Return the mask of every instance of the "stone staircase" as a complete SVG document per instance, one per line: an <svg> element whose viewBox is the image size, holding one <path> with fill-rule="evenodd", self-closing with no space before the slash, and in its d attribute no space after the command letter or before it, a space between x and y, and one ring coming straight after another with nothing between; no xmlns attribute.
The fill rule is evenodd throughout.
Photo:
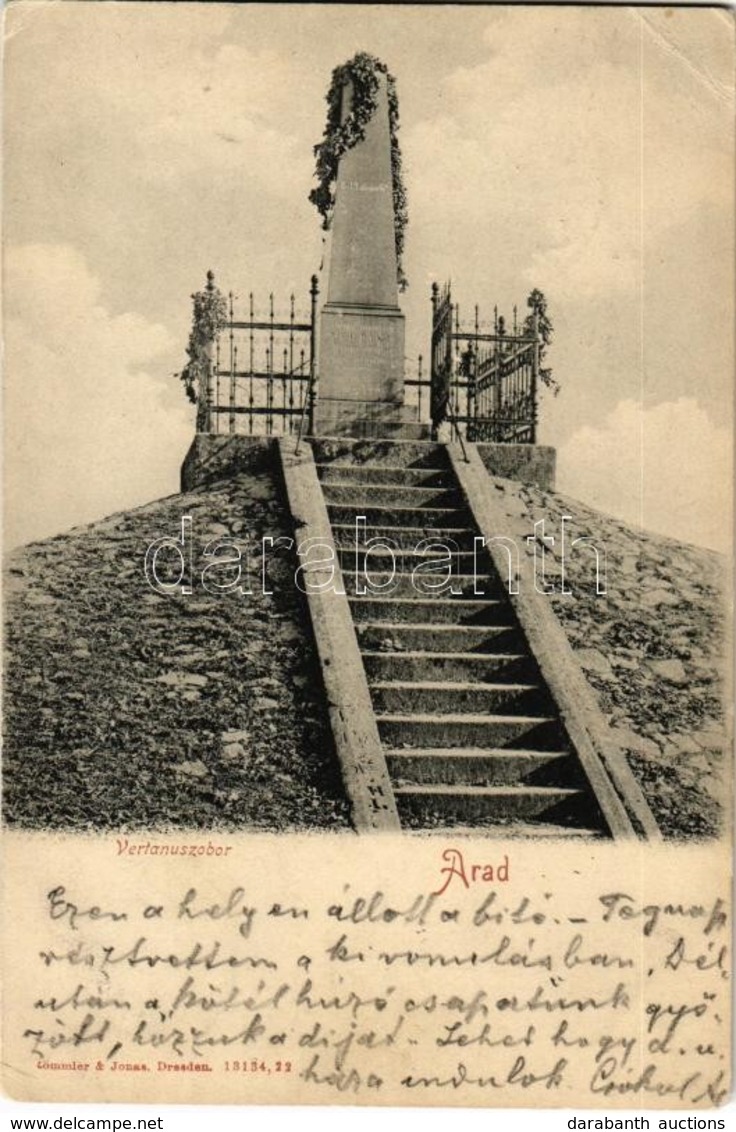
<svg viewBox="0 0 736 1132"><path fill-rule="evenodd" d="M402 828L489 832L495 828L505 836L608 837L611 833L517 619L506 589L479 537L444 446L410 439L384 440L314 439L314 453ZM397 567L394 582L382 592L377 588L390 579L392 555ZM453 563L451 593L446 584L446 562ZM427 538L446 547L432 550Z"/></svg>

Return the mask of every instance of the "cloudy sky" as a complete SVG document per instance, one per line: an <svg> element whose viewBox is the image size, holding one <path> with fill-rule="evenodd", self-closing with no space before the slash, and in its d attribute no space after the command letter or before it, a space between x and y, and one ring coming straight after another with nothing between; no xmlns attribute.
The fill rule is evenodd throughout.
<svg viewBox="0 0 736 1132"><path fill-rule="evenodd" d="M733 334L733 18L725 11L705 9L289 5L45 2L32 0L6 12L5 159L6 542L25 542L176 491L179 466L193 434L193 412L173 374L184 365L192 293L212 266L224 290L305 294L323 251L318 216L307 200L331 69L360 49L379 55L397 77L409 212L406 265L411 287L404 297L409 355L428 350L430 283L451 276L460 307L509 308L535 285L545 291L557 335L549 358L563 391L542 403L542 440L558 447L559 490L647 528L721 549L729 542Z"/></svg>

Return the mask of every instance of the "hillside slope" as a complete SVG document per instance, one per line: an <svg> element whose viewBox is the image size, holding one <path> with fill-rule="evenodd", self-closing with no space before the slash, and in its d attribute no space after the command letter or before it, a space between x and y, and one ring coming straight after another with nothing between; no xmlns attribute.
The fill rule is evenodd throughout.
<svg viewBox="0 0 736 1132"><path fill-rule="evenodd" d="M5 818L10 824L80 830L184 827L292 829L348 827L348 817L305 610L293 583L293 559L283 551L274 551L267 573L273 594L264 594L256 565L250 575L251 594L207 592L202 582L204 544L227 533L254 547L265 534L275 539L291 533L280 484L262 454L250 470L225 483L170 498L22 549L9 556L7 597L4 795ZM163 535L180 535L183 515L192 516L194 582L191 595L158 594L146 580L143 567L147 545ZM159 566L179 567L175 555L161 552ZM228 580L223 567L214 580Z"/></svg>
<svg viewBox="0 0 736 1132"><path fill-rule="evenodd" d="M492 485L507 514L509 531L528 555L534 551L524 540L543 518L544 532L556 541L545 550L545 574L554 591L548 596L604 713L635 774L665 835L684 837L717 833L730 790L730 725L723 706L730 701L728 670L730 612L727 601L727 564L719 554L634 528L561 495L496 478ZM589 543L571 547L569 539L590 539L605 558L605 594L596 592L596 559ZM562 517L566 516L566 588L573 592L562 594L561 534Z"/></svg>
<svg viewBox="0 0 736 1132"><path fill-rule="evenodd" d="M304 602L294 585L294 554L280 548L268 552L267 593L262 592L260 540L292 534L279 475L269 454L262 450L235 476L18 550L7 563L4 800L6 821L16 826L78 830L192 827L212 829L346 829L349 821ZM525 541L539 518L556 544L546 552L546 576L556 589L549 598L665 835L679 837L708 836L718 831L729 773L724 709L725 633L724 562L715 554L639 531L558 495L497 478L488 481L507 511L509 532L526 554L534 551ZM157 537L180 535L182 515L192 519L192 594L158 594L145 579L143 566L146 549ZM227 535L252 552L251 570L239 582L253 592L208 592L202 579L205 543ZM592 552L582 544L567 554L569 594L560 594L560 525L568 515L570 538L589 537L607 553L606 594L596 594ZM179 569L175 555L161 553L158 566ZM235 580L223 565L209 579Z"/></svg>

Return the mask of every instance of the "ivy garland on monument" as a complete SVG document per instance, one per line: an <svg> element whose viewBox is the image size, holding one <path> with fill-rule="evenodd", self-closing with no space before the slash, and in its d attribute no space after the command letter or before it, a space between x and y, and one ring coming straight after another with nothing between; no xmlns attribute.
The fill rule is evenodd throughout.
<svg viewBox="0 0 736 1132"><path fill-rule="evenodd" d="M220 290L214 285L214 274L208 271L208 281L206 289L192 294L193 308L192 326L186 350L189 360L179 376L184 384L189 401L198 405L198 431L202 431L203 423L199 418L206 412L207 386L209 375L210 359L208 348L226 324L228 316L227 301Z"/></svg>
<svg viewBox="0 0 736 1132"><path fill-rule="evenodd" d="M408 219L407 201L402 175L402 158L398 140L399 114L395 80L386 67L377 57L360 51L348 62L334 69L329 90L326 99L328 107L327 119L322 142L314 147L316 162L315 175L319 184L309 193L309 199L317 208L323 219L323 228L328 229L335 200L334 188L340 157L365 137L366 128L377 108L377 94L379 87L379 72L386 75L389 116L395 242L397 257L399 290L404 291L408 284L403 271L402 260L404 244L404 232ZM341 124L341 95L343 87L348 80L352 83L353 95L351 113Z"/></svg>
<svg viewBox="0 0 736 1132"><path fill-rule="evenodd" d="M560 389L559 384L552 374L551 368L543 366L547 347L551 345L554 327L547 312L547 299L542 291L536 288L530 292L527 301L527 306L530 310L524 321L521 330L522 336L533 336L534 332L536 314L536 327L539 337L539 378L544 385L552 391L556 397Z"/></svg>

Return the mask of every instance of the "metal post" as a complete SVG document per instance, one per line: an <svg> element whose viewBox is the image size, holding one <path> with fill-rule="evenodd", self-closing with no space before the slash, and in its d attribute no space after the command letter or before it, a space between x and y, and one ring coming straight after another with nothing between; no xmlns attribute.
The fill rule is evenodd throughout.
<svg viewBox="0 0 736 1132"><path fill-rule="evenodd" d="M203 347L203 360L206 374L204 383L205 401L205 407L204 412L205 432L209 433L212 429L212 406L214 394L214 384L216 379L215 362L215 341L213 337L208 337ZM211 294L216 290L214 272L210 269L207 273L206 291Z"/></svg>
<svg viewBox="0 0 736 1132"><path fill-rule="evenodd" d="M310 316L310 375L308 388L309 402L309 434L314 435L315 421L317 370L317 308L319 292L319 284L318 277L315 273L311 278L310 295L311 299Z"/></svg>
<svg viewBox="0 0 736 1132"><path fill-rule="evenodd" d="M274 376L275 363L274 354L274 295L270 292L269 299L269 345L267 351L267 412L266 423L267 435L271 435L273 431Z"/></svg>
<svg viewBox="0 0 736 1132"><path fill-rule="evenodd" d="M501 372L501 352L498 339L499 333L499 322L498 307L494 305L494 333L493 356L494 374L493 397L493 419L490 439L495 442L499 442L501 435L501 427L500 422L502 399Z"/></svg>
<svg viewBox="0 0 736 1132"><path fill-rule="evenodd" d="M430 411L431 433L432 439L436 439L436 423L434 417L438 392L438 353L437 330L439 298L439 285L435 280L431 287L431 294L432 316L430 346Z"/></svg>
<svg viewBox="0 0 736 1132"><path fill-rule="evenodd" d="M317 305L319 292L318 277L315 273L311 278L310 294L311 298L310 319L310 341L309 380L303 402L298 431L297 443L295 449L295 455L299 455L304 428L305 418L308 412L310 435L314 435L317 373Z"/></svg>
<svg viewBox="0 0 736 1132"><path fill-rule="evenodd" d="M464 462L469 463L469 458L466 449L462 434L459 428L450 403L448 401L448 416L453 427L460 445Z"/></svg>
<svg viewBox="0 0 736 1132"><path fill-rule="evenodd" d="M236 367L233 324L234 318L233 291L229 292L229 313L230 323L229 338L230 376L229 399L229 433L233 434L235 430L236 376Z"/></svg>
<svg viewBox="0 0 736 1132"><path fill-rule="evenodd" d="M532 351L531 394L531 444L537 444L537 395L540 355L539 314L536 307L533 312L533 331L534 343Z"/></svg>
<svg viewBox="0 0 736 1132"><path fill-rule="evenodd" d="M289 389L288 393L289 399L289 409L293 409L294 397L294 335L295 313L295 296L293 291L290 297L290 318L288 368L285 361L285 371L288 371ZM293 432L293 417L285 415L283 432L287 432L287 419L288 421L288 432ZM286 391L285 389L284 407L286 410Z"/></svg>
<svg viewBox="0 0 736 1132"><path fill-rule="evenodd" d="M460 327L459 304L454 306L455 319L454 323L455 332L453 337L452 330L452 309L451 305L450 328L451 333L448 337L448 363L450 367L450 379L451 383L450 402L453 408L453 418L455 434L455 439L459 439L459 428L457 420L459 409L459 399L460 395L459 382L459 374L454 363L455 359L453 347L453 343L459 342Z"/></svg>
<svg viewBox="0 0 736 1132"><path fill-rule="evenodd" d="M215 404L219 406L220 400L220 387L221 365L221 352L220 337L218 336L215 343ZM219 433L219 425L220 413L214 413L214 425L215 433Z"/></svg>
<svg viewBox="0 0 736 1132"><path fill-rule="evenodd" d="M476 303L474 310L474 331L476 336L474 344L468 343L468 349L470 353L468 371L466 377L467 384L466 397L466 414L467 418L466 427L466 435L469 440L474 440L476 435L475 422L477 415L476 390L478 367L480 322L479 317L479 308Z"/></svg>
<svg viewBox="0 0 736 1132"><path fill-rule="evenodd" d="M253 325L255 320L254 313L254 296L252 290L249 294L249 386L248 405L249 411L248 416L249 434L253 434L254 406L254 362L255 358L254 331Z"/></svg>

